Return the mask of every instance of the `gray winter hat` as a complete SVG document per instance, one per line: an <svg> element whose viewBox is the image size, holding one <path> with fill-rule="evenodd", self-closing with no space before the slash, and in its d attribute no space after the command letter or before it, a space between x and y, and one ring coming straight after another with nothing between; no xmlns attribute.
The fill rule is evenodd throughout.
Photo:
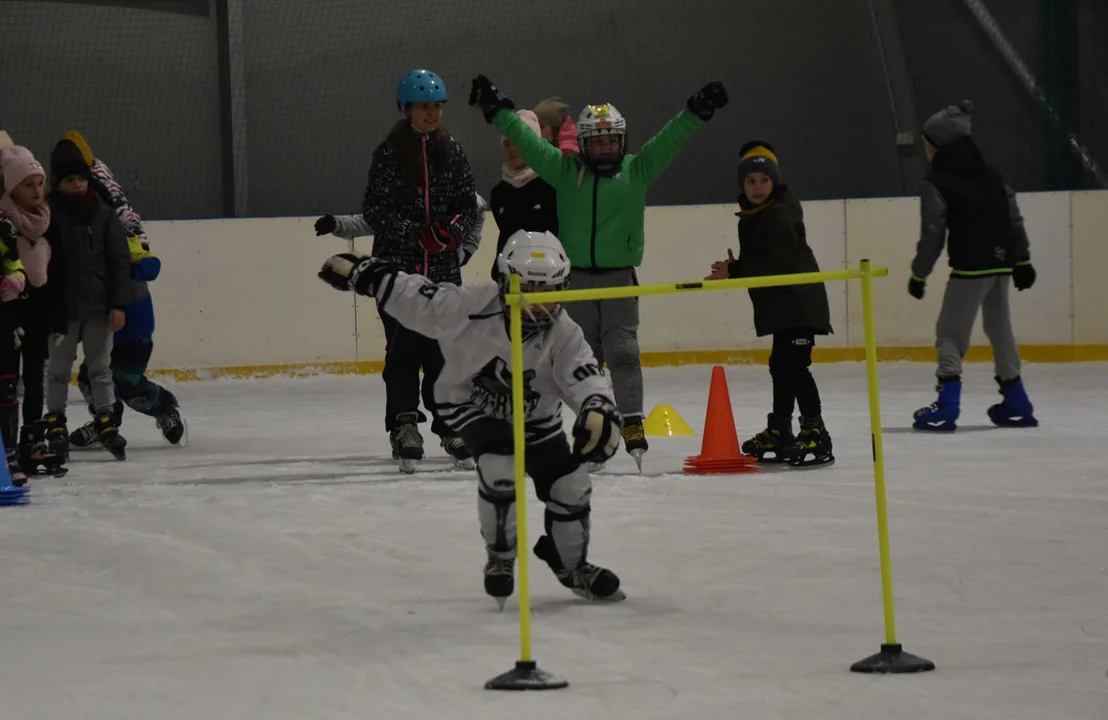
<svg viewBox="0 0 1108 720"><path fill-rule="evenodd" d="M931 116L925 123L923 129L923 136L931 145L937 149L953 143L957 140L971 135L971 127L973 103L967 99L956 105L949 106Z"/></svg>

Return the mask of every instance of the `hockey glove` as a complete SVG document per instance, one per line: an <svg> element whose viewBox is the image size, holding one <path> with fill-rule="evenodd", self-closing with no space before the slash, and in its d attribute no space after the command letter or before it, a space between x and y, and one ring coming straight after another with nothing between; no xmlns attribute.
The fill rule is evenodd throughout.
<svg viewBox="0 0 1108 720"><path fill-rule="evenodd" d="M917 299L923 299L925 292L925 280L912 275L908 284L908 293Z"/></svg>
<svg viewBox="0 0 1108 720"><path fill-rule="evenodd" d="M711 121L716 109L721 109L727 105L729 99L723 84L719 82L713 82L706 85L687 100L687 109L705 122Z"/></svg>
<svg viewBox="0 0 1108 720"><path fill-rule="evenodd" d="M420 243L424 250L431 254L436 254L456 250L458 246L457 240L452 233L450 225L438 220L433 220L429 225L425 226L420 235Z"/></svg>
<svg viewBox="0 0 1108 720"><path fill-rule="evenodd" d="M1033 265L1029 262L1014 265L1012 272L1012 276L1015 287L1019 291L1029 289L1034 285L1037 275Z"/></svg>
<svg viewBox="0 0 1108 720"><path fill-rule="evenodd" d="M314 226L317 237L333 233L337 228L338 224L336 218L332 215L325 215L316 220Z"/></svg>
<svg viewBox="0 0 1108 720"><path fill-rule="evenodd" d="M478 106L482 111L487 122L491 124L497 112L502 109L512 110L516 107L513 102L497 89L485 75L478 75L473 79L469 101L470 106Z"/></svg>
<svg viewBox="0 0 1108 720"><path fill-rule="evenodd" d="M595 462L604 462L613 456L618 449L622 427L622 417L615 405L609 399L599 395L591 395L582 405L573 427L573 453L584 461Z"/></svg>
<svg viewBox="0 0 1108 720"><path fill-rule="evenodd" d="M458 249L459 264L464 267L468 263L472 256L472 251L467 247L464 246Z"/></svg>
<svg viewBox="0 0 1108 720"><path fill-rule="evenodd" d="M351 253L340 253L331 257L325 262L318 275L322 280L338 290L347 291L352 290L358 294L375 297L382 285L389 284L394 280L398 270L395 265L387 261L368 256Z"/></svg>

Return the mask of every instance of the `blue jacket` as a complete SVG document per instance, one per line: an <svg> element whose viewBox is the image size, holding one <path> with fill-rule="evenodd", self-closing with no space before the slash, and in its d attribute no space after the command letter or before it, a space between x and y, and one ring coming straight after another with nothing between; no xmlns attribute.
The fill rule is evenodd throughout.
<svg viewBox="0 0 1108 720"><path fill-rule="evenodd" d="M128 239L132 262L131 269L132 290L135 301L125 309L126 321L123 329L114 334L114 345L120 345L148 341L154 332L155 322L153 303L147 283L156 279L160 275L161 263L159 259L142 246L140 238L132 234Z"/></svg>

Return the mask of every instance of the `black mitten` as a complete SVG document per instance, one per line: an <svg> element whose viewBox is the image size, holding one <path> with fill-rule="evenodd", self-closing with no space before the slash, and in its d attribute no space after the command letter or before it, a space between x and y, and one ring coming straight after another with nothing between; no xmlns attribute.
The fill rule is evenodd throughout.
<svg viewBox="0 0 1108 720"><path fill-rule="evenodd" d="M316 220L314 227L317 236L320 236L332 233L337 229L338 224L336 218L331 215L325 215Z"/></svg>
<svg viewBox="0 0 1108 720"><path fill-rule="evenodd" d="M618 449L622 426L622 417L614 403L609 399L600 395L592 395L582 404L573 428L573 451L575 455L586 461L599 463L607 460L613 456Z"/></svg>
<svg viewBox="0 0 1108 720"><path fill-rule="evenodd" d="M908 286L908 291L910 295L917 299L923 299L925 292L925 280L917 277L913 275L910 279Z"/></svg>
<svg viewBox="0 0 1108 720"><path fill-rule="evenodd" d="M729 100L726 90L721 82L713 82L706 85L687 100L687 107L690 112L696 115L706 122L713 117L715 110L724 108Z"/></svg>
<svg viewBox="0 0 1108 720"><path fill-rule="evenodd" d="M1018 264L1013 267L1012 274L1014 285L1019 292L1030 288L1034 285L1037 275L1033 266L1028 262L1026 263Z"/></svg>
<svg viewBox="0 0 1108 720"><path fill-rule="evenodd" d="M515 106L513 102L497 89L485 75L479 75L473 79L469 101L470 106L478 106L482 111L487 122L491 124L497 112L502 109L512 110Z"/></svg>

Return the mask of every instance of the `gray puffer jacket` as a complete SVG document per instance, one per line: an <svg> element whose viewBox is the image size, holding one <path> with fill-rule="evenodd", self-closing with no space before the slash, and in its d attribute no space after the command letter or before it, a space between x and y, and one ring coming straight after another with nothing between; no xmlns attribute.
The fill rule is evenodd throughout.
<svg viewBox="0 0 1108 720"><path fill-rule="evenodd" d="M91 189L84 197L72 198L55 191L47 197L52 211L51 224L46 234L52 250L47 286L51 291L51 329L56 332L64 332L68 322L106 317L111 309L125 310L132 300L131 265L126 233L117 215Z"/></svg>

